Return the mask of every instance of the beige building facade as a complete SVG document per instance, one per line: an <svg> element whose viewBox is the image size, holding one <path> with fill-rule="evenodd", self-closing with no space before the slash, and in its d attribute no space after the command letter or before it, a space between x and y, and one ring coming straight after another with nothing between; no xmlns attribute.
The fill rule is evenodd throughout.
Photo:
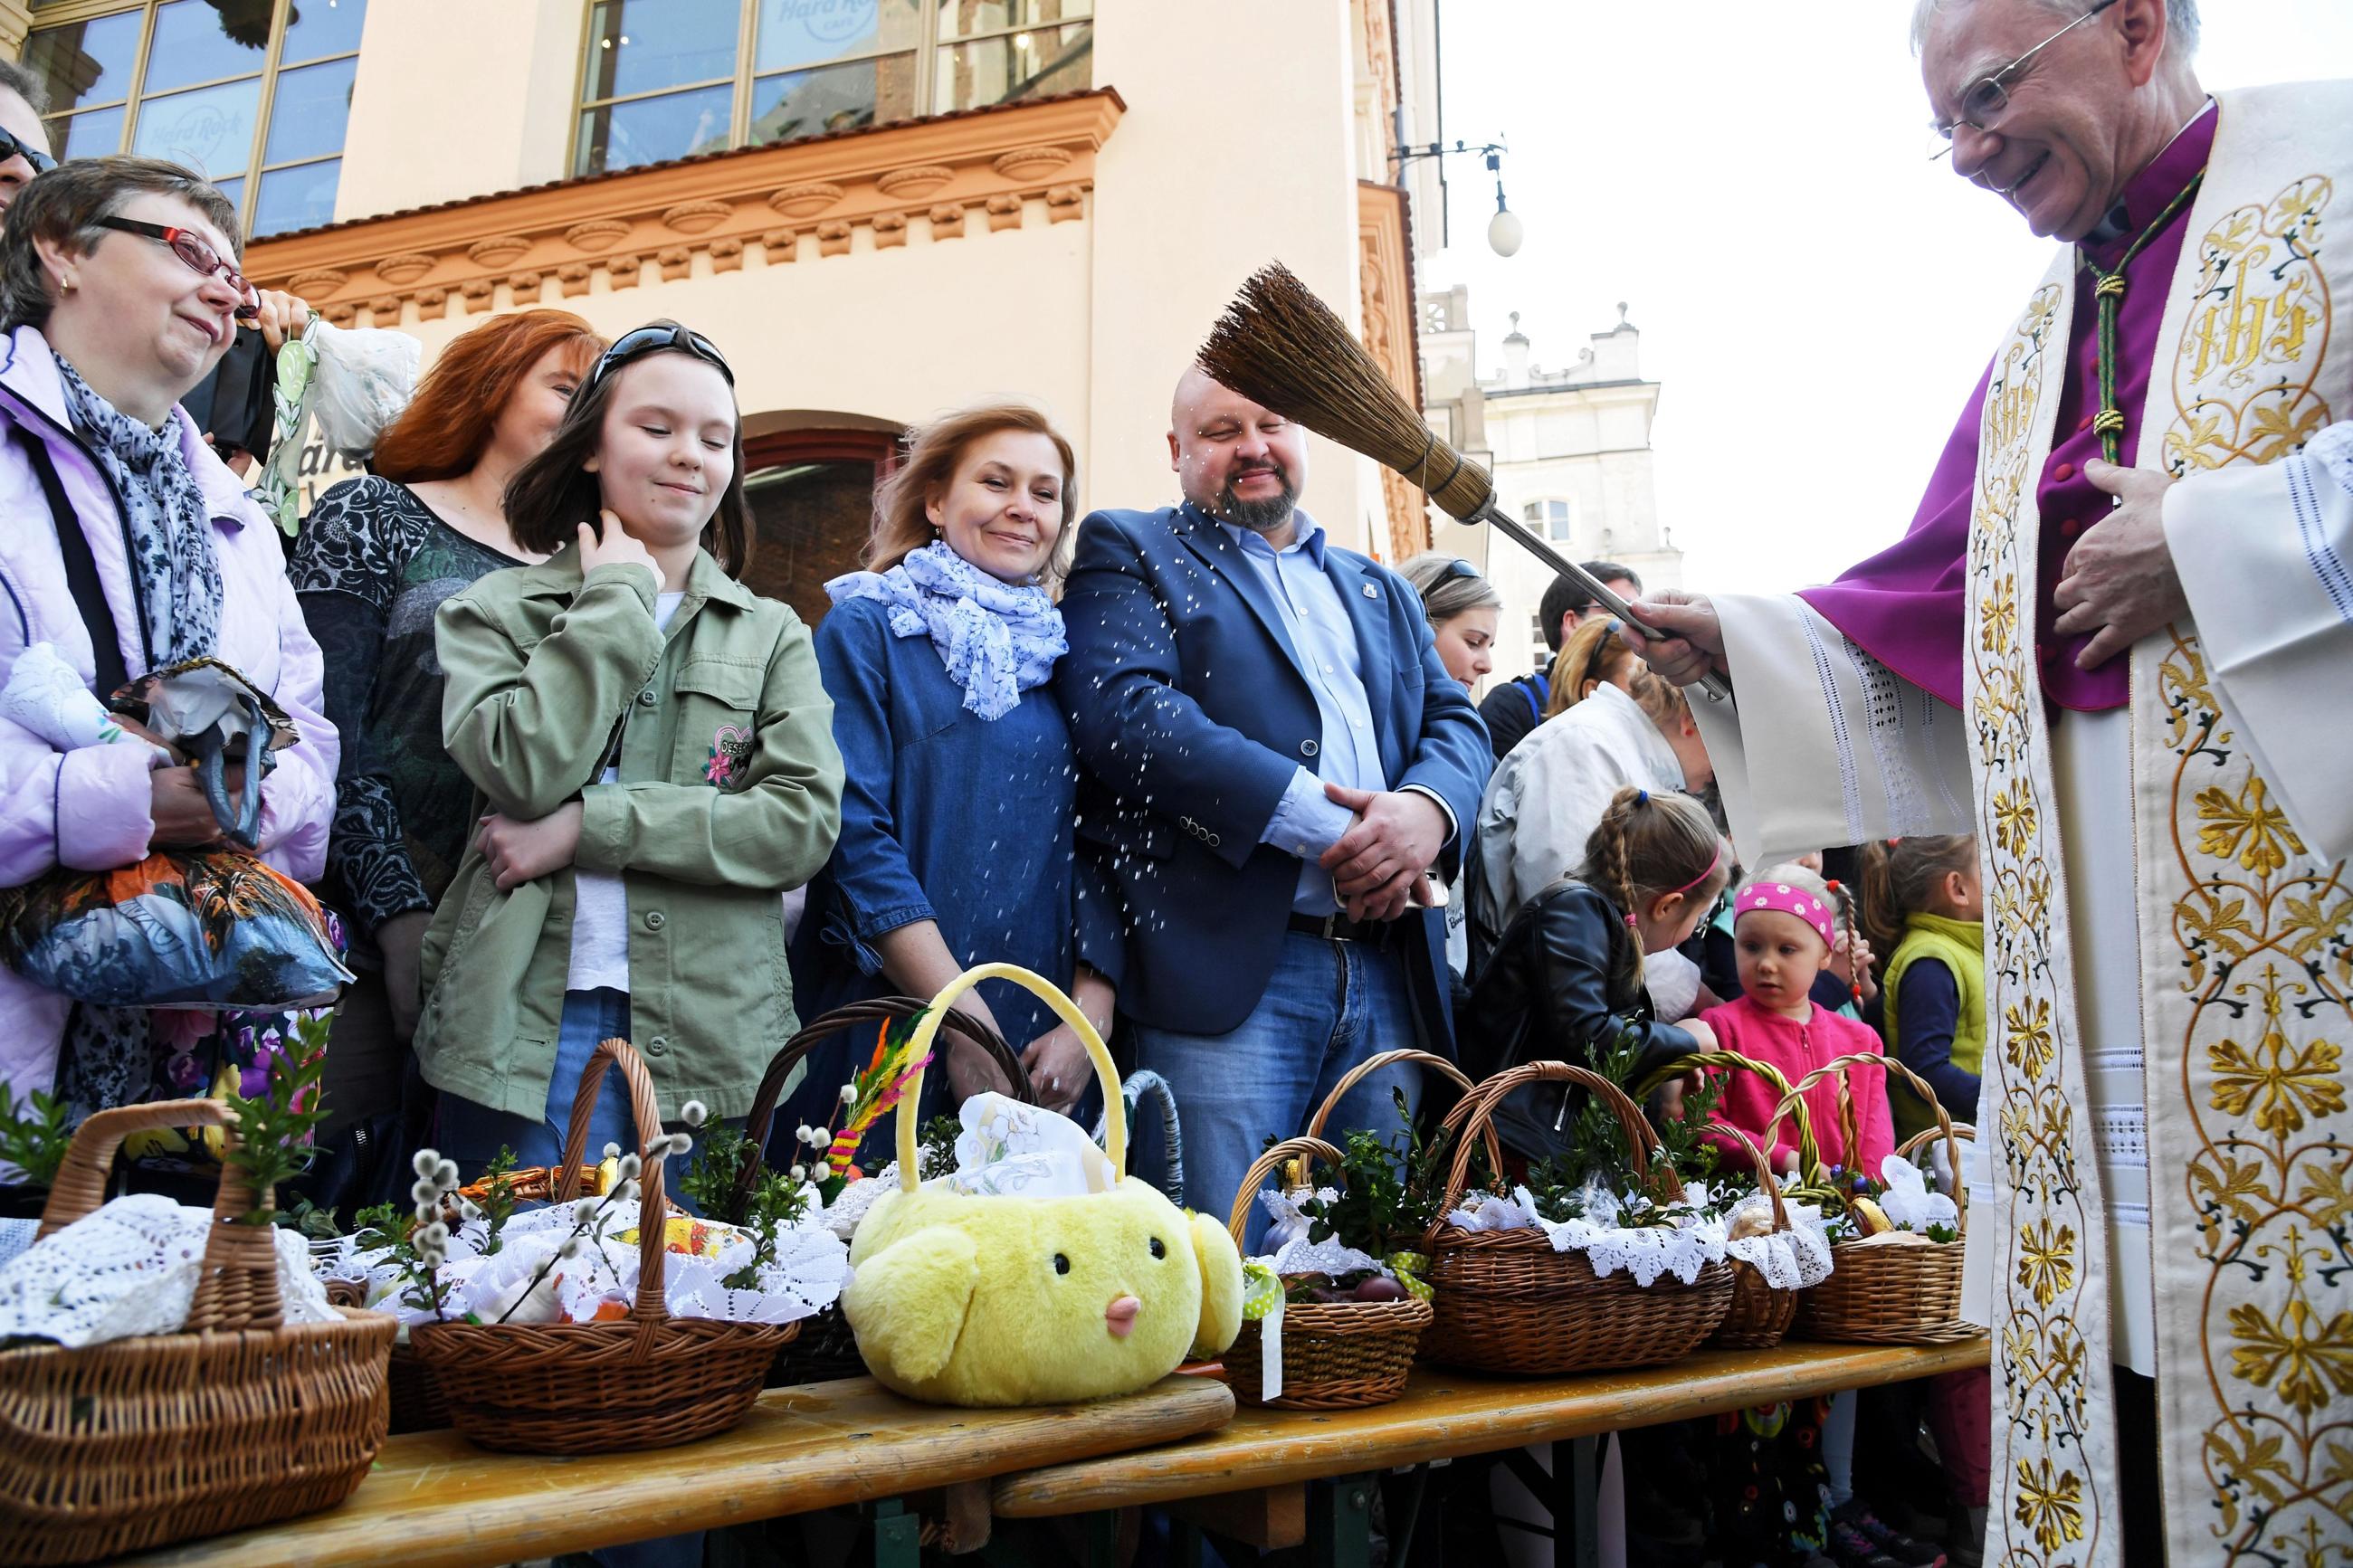
<svg viewBox="0 0 2353 1568"><path fill-rule="evenodd" d="M824 577L847 568L896 432L962 404L1015 395L1044 406L1074 440L1087 506L1155 506L1176 497L1165 437L1172 385L1231 292L1253 268L1280 258L1354 322L1402 390L1419 397L1412 277L1419 207L1439 200L1432 167L1410 165L1415 191L1394 183L1391 146L1438 135L1434 0L0 0L0 32L51 84L51 136L67 155L137 150L198 165L239 204L253 234L246 270L265 287L291 289L339 323L399 327L435 350L486 315L540 304L575 310L609 335L660 316L681 320L721 343L735 367L764 533L758 586L813 609ZM1420 497L1362 459L1317 441L1305 503L1337 540L1395 560L1428 543Z"/></svg>
<svg viewBox="0 0 2353 1568"><path fill-rule="evenodd" d="M1618 323L1591 336L1568 366L1551 372L1541 367L1514 312L1499 372L1479 374L1467 289L1459 286L1419 297L1419 331L1428 418L1433 428L1491 468L1499 502L1571 561L1607 560L1636 570L1646 589L1680 587L1683 553L1659 518L1651 437L1662 386L1641 374L1639 332L1620 305ZM1555 574L1525 549L1482 528L1463 528L1440 518L1435 546L1480 563L1504 599L1493 680L1509 679L1538 666L1549 654L1536 609Z"/></svg>

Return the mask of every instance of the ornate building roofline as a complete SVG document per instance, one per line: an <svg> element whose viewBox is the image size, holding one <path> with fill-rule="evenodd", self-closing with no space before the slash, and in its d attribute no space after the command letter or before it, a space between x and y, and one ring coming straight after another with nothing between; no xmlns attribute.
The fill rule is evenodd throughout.
<svg viewBox="0 0 2353 1568"><path fill-rule="evenodd" d="M934 241L960 237L973 222L995 230L1019 227L1037 211L1050 223L1083 217L1097 153L1125 111L1117 91L1105 88L1039 100L923 119L771 146L747 148L351 221L254 243L244 254L244 270L259 285L297 292L337 323L392 324L413 301L419 319L439 319L457 297L469 313L562 300L588 292L593 272L605 270L614 289L636 286L651 266L664 280L684 278L700 254L715 272L739 269L748 247L760 246L769 266L798 260L806 237L815 259L849 253L854 229L868 228L877 249L905 244L911 226L922 223Z"/></svg>

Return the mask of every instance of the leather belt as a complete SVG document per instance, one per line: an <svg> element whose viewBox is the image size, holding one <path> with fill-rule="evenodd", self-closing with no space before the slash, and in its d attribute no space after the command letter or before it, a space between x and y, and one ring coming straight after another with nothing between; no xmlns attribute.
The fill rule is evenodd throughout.
<svg viewBox="0 0 2353 1568"><path fill-rule="evenodd" d="M1326 940L1360 942L1375 949L1386 948L1394 939L1402 920L1387 921L1356 920L1340 913L1320 917L1293 912L1289 918L1288 927L1290 931Z"/></svg>

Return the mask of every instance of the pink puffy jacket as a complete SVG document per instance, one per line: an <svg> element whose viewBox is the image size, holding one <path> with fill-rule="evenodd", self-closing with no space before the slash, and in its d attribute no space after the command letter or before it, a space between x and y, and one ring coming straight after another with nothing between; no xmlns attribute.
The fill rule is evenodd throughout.
<svg viewBox="0 0 2353 1568"><path fill-rule="evenodd" d="M147 668L126 561L124 528L109 483L67 419L55 357L38 330L23 325L0 342L0 685L26 646L44 641L94 683L90 639L69 591L49 507L24 440L43 441L84 530L118 630L125 668L135 676ZM264 784L259 846L268 862L300 881L316 880L322 871L334 802L339 739L322 710L322 655L308 633L287 579L277 531L185 417L175 411L187 459L212 513L224 590L218 657L274 696L300 729L301 743L282 751ZM144 748L100 745L61 754L13 721L0 717L0 886L20 886L59 866L96 871L134 863L146 854L153 827ZM52 1084L69 999L0 969L0 1075L19 1097Z"/></svg>

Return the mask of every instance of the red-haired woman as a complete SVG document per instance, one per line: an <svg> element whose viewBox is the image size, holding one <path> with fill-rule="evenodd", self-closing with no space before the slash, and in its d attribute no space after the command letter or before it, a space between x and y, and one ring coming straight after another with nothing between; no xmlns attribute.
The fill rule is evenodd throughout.
<svg viewBox="0 0 2353 1568"><path fill-rule="evenodd" d="M345 916L353 966L361 975L338 1016L330 1054L334 1122L389 1110L399 1102L403 1058L418 1014L418 947L436 903L456 870L470 837L473 787L442 747L442 673L434 655L435 613L443 599L491 572L542 559L517 545L501 499L512 474L547 446L574 390L605 345L585 321L568 312L537 309L494 318L458 337L441 354L401 416L380 436L368 474L327 489L303 526L289 570L309 627L326 655L325 706L344 742L324 889Z"/></svg>
<svg viewBox="0 0 2353 1568"><path fill-rule="evenodd" d="M1050 676L1066 646L1053 595L1067 563L1077 513L1075 461L1069 442L1034 408L1009 402L964 410L915 433L905 460L878 493L866 566L826 584L833 603L815 639L846 773L840 836L825 872L813 883L792 962L804 1016L885 991L929 995L969 963L1017 963L1063 986L1107 1033L1123 942L1109 881L1074 842L1076 762ZM1041 1101L1059 1110L1075 1106L1093 1082L1077 1037L1025 991L993 980L956 1005L982 1014L1024 1056ZM978 1053L951 1052L942 1074L958 1100L989 1085ZM808 1109L839 1088L849 1065L847 1044L839 1058L811 1059Z"/></svg>

